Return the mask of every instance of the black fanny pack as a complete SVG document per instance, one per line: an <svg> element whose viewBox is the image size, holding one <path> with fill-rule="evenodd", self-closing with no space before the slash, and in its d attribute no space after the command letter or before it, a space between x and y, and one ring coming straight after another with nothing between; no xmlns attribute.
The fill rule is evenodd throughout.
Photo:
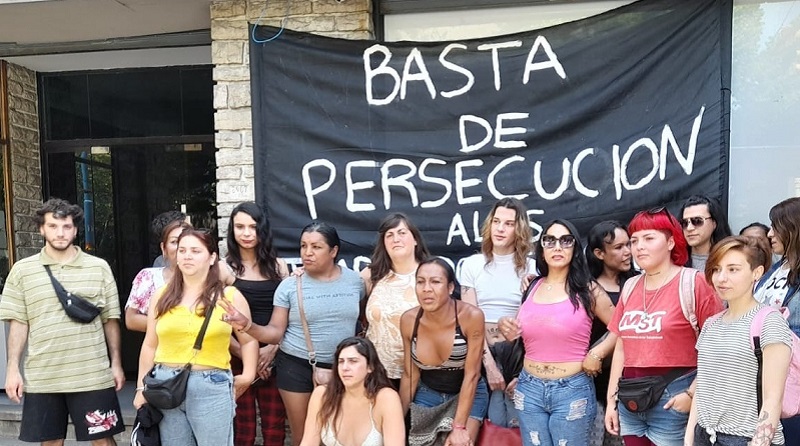
<svg viewBox="0 0 800 446"><path fill-rule="evenodd" d="M652 376L636 378L622 378L619 380L617 397L627 410L637 413L645 412L653 407L657 404L666 388L670 383L690 370L687 368L676 368L664 375L660 376Z"/></svg>
<svg viewBox="0 0 800 446"><path fill-rule="evenodd" d="M61 284L53 275L50 269L49 265L43 265L48 274L57 296L61 304L68 316L76 322L85 323L90 323L101 313L101 309L80 296L75 295L66 290Z"/></svg>

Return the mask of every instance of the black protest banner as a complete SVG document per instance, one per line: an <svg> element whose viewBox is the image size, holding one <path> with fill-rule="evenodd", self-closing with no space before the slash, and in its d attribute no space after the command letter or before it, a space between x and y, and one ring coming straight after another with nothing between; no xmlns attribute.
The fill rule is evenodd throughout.
<svg viewBox="0 0 800 446"><path fill-rule="evenodd" d="M637 210L665 204L675 209L683 199L696 192L724 199L727 188L728 112L725 21L731 4L719 1L645 0L590 18L530 32L476 40L435 43L352 41L286 31L270 43L251 45L254 145L257 200L267 208L281 255L296 255L301 228L314 219L325 221L339 229L343 256L370 255L379 221L390 212L405 212L420 227L433 253L455 259L478 251L480 243L480 225L495 200L510 195L526 202L534 231L555 217L571 219L583 233L595 222L612 218L626 220ZM258 26L256 36L273 37L277 29Z"/></svg>

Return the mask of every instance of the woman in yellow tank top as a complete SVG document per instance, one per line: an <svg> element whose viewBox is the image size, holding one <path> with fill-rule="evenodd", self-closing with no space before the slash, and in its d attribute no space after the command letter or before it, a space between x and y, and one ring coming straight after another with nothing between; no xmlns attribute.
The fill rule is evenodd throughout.
<svg viewBox="0 0 800 446"><path fill-rule="evenodd" d="M222 320L224 310L214 304L219 298L231 302L244 314L250 316L249 308L243 296L233 287L225 288L219 277L219 266L216 240L207 232L194 229L185 229L178 238L177 269L169 283L151 301L145 338L140 354L138 386L133 405L138 408L145 403L141 390L143 378L155 364L156 379L171 377L185 364L192 363L192 370L188 381L185 401L175 409L162 410L164 416L159 426L162 444L172 445L222 446L233 444L233 419L235 411L235 398L242 394L255 378L258 355L258 341L243 332L234 332L241 346L241 355L244 366L241 374L234 377L231 372L229 347L232 330L230 325ZM201 350L194 352L193 346L204 320L205 309L210 307L212 312Z"/></svg>

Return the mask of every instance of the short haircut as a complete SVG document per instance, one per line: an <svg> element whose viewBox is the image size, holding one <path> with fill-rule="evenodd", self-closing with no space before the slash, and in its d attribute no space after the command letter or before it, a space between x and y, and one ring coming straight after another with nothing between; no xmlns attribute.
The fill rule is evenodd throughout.
<svg viewBox="0 0 800 446"><path fill-rule="evenodd" d="M680 225L677 219L664 207L643 211L636 214L628 225L629 234L633 235L634 233L645 230L656 230L665 234L669 240L671 236L675 244L670 256L672 263L678 266L684 266L689 258L687 247L687 243Z"/></svg>
<svg viewBox="0 0 800 446"><path fill-rule="evenodd" d="M714 245L709 255L705 268L705 277L708 283L712 285L712 277L714 270L718 268L724 256L731 251L738 251L745 255L752 271L759 266L763 267L765 272L769 269L771 261L771 252L770 248L763 239L745 236L730 236L723 239Z"/></svg>
<svg viewBox="0 0 800 446"><path fill-rule="evenodd" d="M35 221L38 227L40 227L44 225L46 213L52 213L54 218L58 219L62 219L69 216L71 218L73 225L77 227L82 223L83 217L83 211L79 206L72 204L65 200L57 198L49 198L35 213Z"/></svg>
<svg viewBox="0 0 800 446"><path fill-rule="evenodd" d="M151 222L151 231L153 235L157 240L161 240L163 232L166 226L173 222L178 221L184 222L188 216L184 213L179 211L171 210L157 215Z"/></svg>

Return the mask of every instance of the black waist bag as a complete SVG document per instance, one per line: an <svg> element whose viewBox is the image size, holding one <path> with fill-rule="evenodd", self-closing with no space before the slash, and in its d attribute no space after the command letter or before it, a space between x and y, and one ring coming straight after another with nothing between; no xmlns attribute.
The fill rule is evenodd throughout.
<svg viewBox="0 0 800 446"><path fill-rule="evenodd" d="M44 265L59 300L67 315L74 321L82 323L90 323L101 313L101 309L83 298L73 294L66 290L53 275L48 265Z"/></svg>
<svg viewBox="0 0 800 446"><path fill-rule="evenodd" d="M688 371L689 369L681 368L671 370L667 375L657 376L652 376L636 378L622 378L619 380L617 397L627 410L637 413L645 412L652 408L657 404L666 388L671 382Z"/></svg>
<svg viewBox="0 0 800 446"><path fill-rule="evenodd" d="M185 400L186 394L186 390L191 368L190 364L187 364L174 376L164 379L158 379L154 377L155 372L152 368L143 379L144 388L143 393L144 398L149 404L158 409L172 409L178 407Z"/></svg>

